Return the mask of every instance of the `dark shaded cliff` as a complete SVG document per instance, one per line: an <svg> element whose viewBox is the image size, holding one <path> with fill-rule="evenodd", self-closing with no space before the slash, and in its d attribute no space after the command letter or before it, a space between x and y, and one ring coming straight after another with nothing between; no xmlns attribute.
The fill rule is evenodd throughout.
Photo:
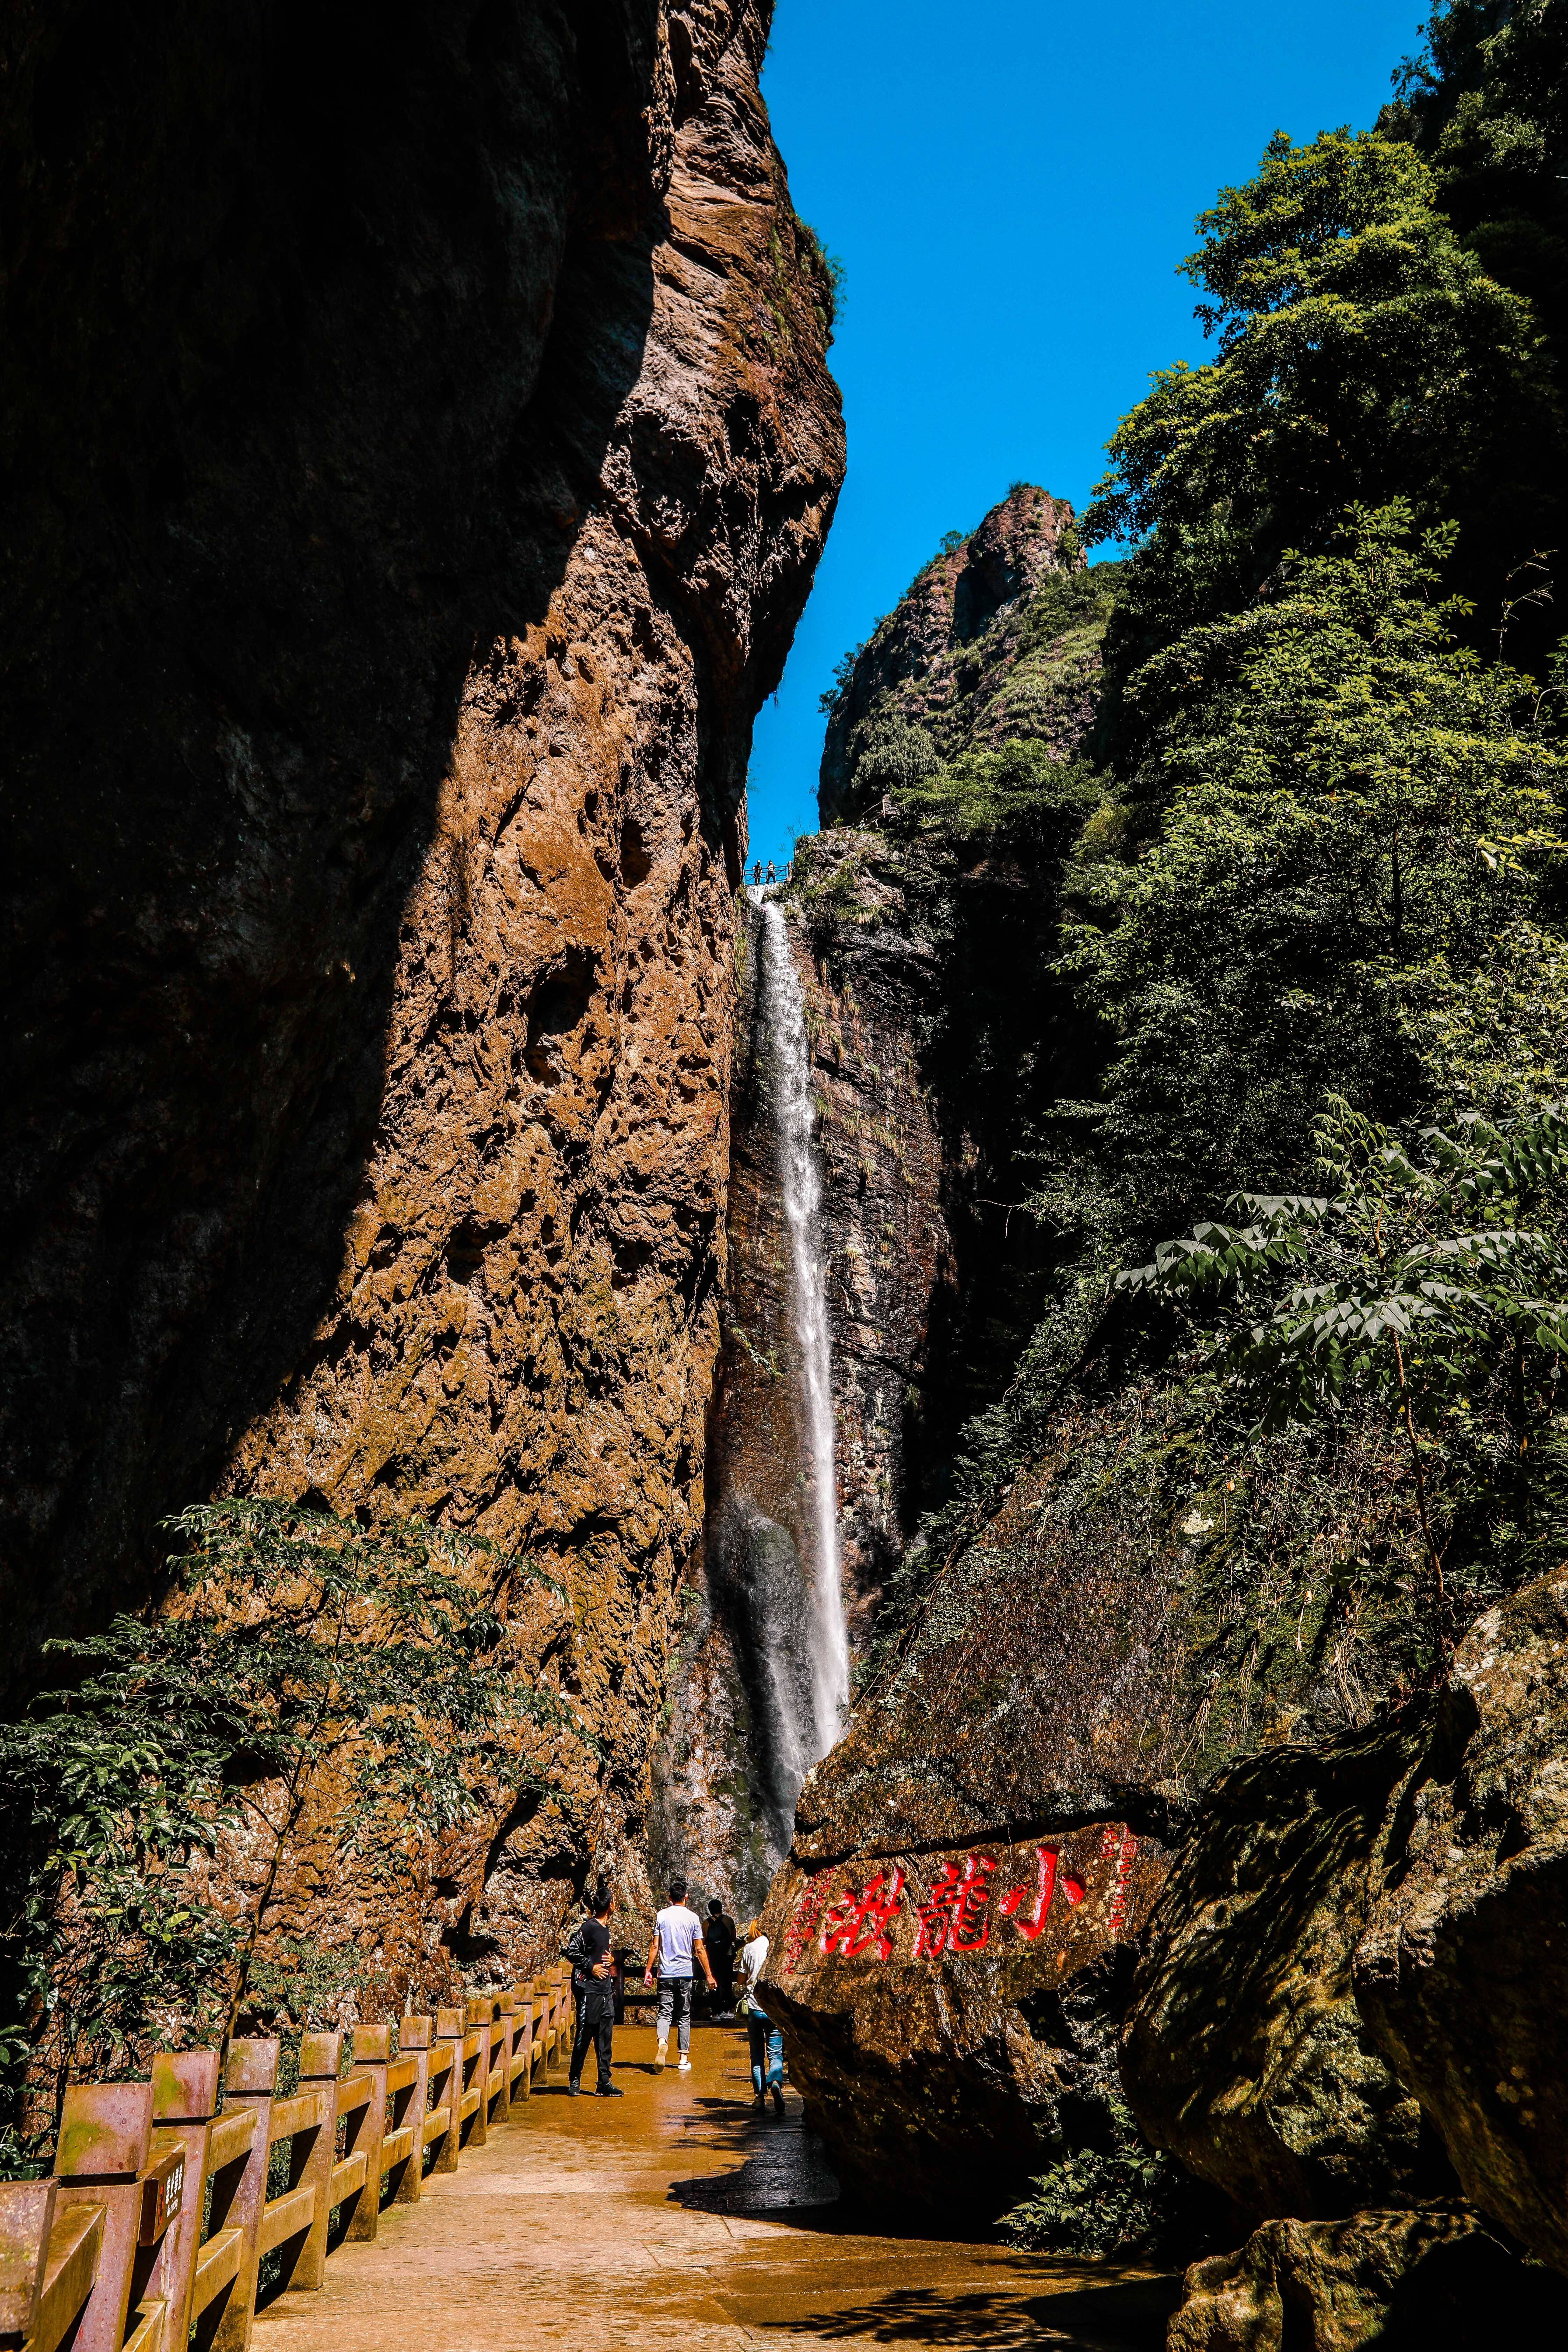
<svg viewBox="0 0 1568 2352"><path fill-rule="evenodd" d="M780 671L842 474L843 434L823 351L831 295L794 216L758 92L766 6L431 2L366 23L346 8L11 8L2 28L6 270L0 400L7 583L0 625L7 772L5 1352L0 1421L6 1601L23 1643L146 1591L158 1514L195 1494L236 1486L473 1525L554 1565L575 1601L546 1667L608 1738L607 1756L552 1759L564 1798L488 1859L500 1893L577 1864L603 1788L607 1835L638 1814L675 1579L700 1520L703 1431L722 1269L732 921L751 718Z"/></svg>

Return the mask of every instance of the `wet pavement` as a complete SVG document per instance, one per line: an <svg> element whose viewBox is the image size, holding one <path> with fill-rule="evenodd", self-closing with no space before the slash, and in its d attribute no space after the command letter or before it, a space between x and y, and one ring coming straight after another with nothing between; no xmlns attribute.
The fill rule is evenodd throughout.
<svg viewBox="0 0 1568 2352"><path fill-rule="evenodd" d="M840 2209L834 2181L790 2092L784 2117L752 2109L744 2032L716 2026L693 2032L691 2074L654 2073L652 2028L626 2026L615 2037L619 2099L568 2098L563 2069L554 2069L518 2120L464 2158L458 2173L426 2180L419 2205L384 2208L377 2242L338 2248L321 2294L286 2295L258 2315L255 2352L500 2352L500 2347L571 2342L580 2347L846 2344L985 2347L985 2352L1061 2346L1109 2352L1161 2346L1174 2283L1107 2266L1067 2264L964 2241L868 2234Z"/></svg>

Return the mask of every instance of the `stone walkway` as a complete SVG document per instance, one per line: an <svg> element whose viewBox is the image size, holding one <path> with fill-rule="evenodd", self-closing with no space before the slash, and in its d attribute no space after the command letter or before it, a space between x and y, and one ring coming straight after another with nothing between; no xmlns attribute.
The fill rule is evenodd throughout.
<svg viewBox="0 0 1568 2352"><path fill-rule="evenodd" d="M521 2118L463 2160L459 2173L426 2181L421 2204L384 2209L377 2242L339 2249L321 2294L287 2295L258 2315L254 2352L496 2352L524 2346L733 2347L844 2345L975 2347L996 2352L1058 2345L1114 2352L1162 2345L1170 2284L1110 2270L1076 2267L969 2242L859 2234L838 2217L833 2183L791 2093L784 2118L752 2113L743 2032L698 2028L690 2075L652 2072L652 2030L629 2025L616 2035L617 2101L567 2097L563 2070L553 2070Z"/></svg>

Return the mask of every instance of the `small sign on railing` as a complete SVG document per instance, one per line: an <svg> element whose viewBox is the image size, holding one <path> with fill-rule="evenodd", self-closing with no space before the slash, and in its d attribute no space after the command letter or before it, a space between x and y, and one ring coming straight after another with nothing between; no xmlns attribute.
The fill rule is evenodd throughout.
<svg viewBox="0 0 1568 2352"><path fill-rule="evenodd" d="M184 2157L183 2149L171 2150L149 2166L142 2179L138 2244L148 2247L157 2244L180 2211L184 2184Z"/></svg>

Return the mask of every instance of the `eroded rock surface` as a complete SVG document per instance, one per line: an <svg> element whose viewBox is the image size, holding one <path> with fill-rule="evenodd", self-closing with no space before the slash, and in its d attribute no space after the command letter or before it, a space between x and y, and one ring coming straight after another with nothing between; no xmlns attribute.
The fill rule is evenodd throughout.
<svg viewBox="0 0 1568 2352"><path fill-rule="evenodd" d="M1546 2341L1568 2321L1568 2295L1551 2275L1528 2270L1472 2210L1458 2204L1434 2204L1411 2210L1367 2210L1336 2221L1277 2221L1263 2225L1238 2252L1199 2262L1187 2272L1183 2303L1169 2323L1167 2352L1355 2352L1373 2345L1392 2352L1488 2352L1499 2343Z"/></svg>
<svg viewBox="0 0 1568 2352"><path fill-rule="evenodd" d="M1125 1958L1163 1876L1164 1853L1122 1822L1089 1822L935 1851L888 1840L815 1868L793 1859L774 1883L763 1924L771 1939L764 2000L784 2028L791 2072L841 2174L873 2205L909 2201L966 2214L994 2212L1068 2143L1075 2106L1103 2099L1109 2025L1125 1997Z"/></svg>
<svg viewBox="0 0 1568 2352"><path fill-rule="evenodd" d="M67 5L8 35L5 103L12 222L4 368L10 792L4 1454L10 1618L29 1632L79 1625L146 1580L153 1521L195 1493L228 1485L474 1526L562 1574L573 1608L542 1622L534 1670L579 1700L605 1755L566 1745L549 1757L558 1798L506 1821L458 1873L447 1927L464 1956L526 1969L528 1891L638 1818L677 1579L700 1524L704 1414L718 1340L734 926L751 718L780 671L843 470L838 402L824 363L826 288L795 223L757 88L770 12L762 0L563 5L423 5L369 44L356 13L191 9L155 39ZM349 1890L332 1932L374 1932Z"/></svg>
<svg viewBox="0 0 1568 2352"><path fill-rule="evenodd" d="M1426 1745L1426 1726L1418 1718L1327 1745L1257 1757L1222 1775L1210 1790L1169 1880L1151 1928L1152 1951L1122 2044L1122 2073L1141 2124L1151 2137L1252 2213L1321 2218L1438 2191L1451 2178L1416 2100L1381 2057L1352 1990L1352 1961L1381 1885L1386 1811Z"/></svg>
<svg viewBox="0 0 1568 2352"><path fill-rule="evenodd" d="M1568 2273L1568 2092L1563 2063L1563 2021L1568 2015L1568 1569L1527 1587L1479 1618L1456 1654L1426 1756L1402 1788L1386 1826L1382 1887L1354 1958L1355 1997L1379 2047L1438 2129L1465 2193L1543 2260Z"/></svg>
<svg viewBox="0 0 1568 2352"><path fill-rule="evenodd" d="M1121 1559L1057 1549L1021 1494L1019 1510L948 1571L892 1674L858 1704L847 1738L805 1783L791 1862L770 1897L768 1989L784 2021L789 2062L840 2169L867 2198L886 2197L891 2178L878 2149L899 2149L898 2190L942 2210L955 2199L993 2213L1022 2194L1031 2175L1083 2141L1116 2086L1115 2033L1130 1991L1131 1950L1169 1866L1171 1819L1162 1711L1168 1676L1157 1606L1140 1612L1132 1540ZM881 1881L881 1901L900 1874L890 1952L847 1948L835 1929ZM968 1904L974 1952L921 1939L922 1906Z"/></svg>
<svg viewBox="0 0 1568 2352"><path fill-rule="evenodd" d="M1535 1581L1479 1618L1456 1653L1446 1687L1376 1731L1265 1756L1225 1777L1210 1794L1152 1920L1122 2051L1127 2091L1149 2135L1255 2210L1302 2216L1419 2197L1426 2167L1418 2133L1439 2142L1465 2196L1540 2259L1568 2272L1563 2191L1568 2174L1568 2105L1558 2056L1568 1984L1568 1812L1562 1801L1568 1746L1568 1569Z"/></svg>

